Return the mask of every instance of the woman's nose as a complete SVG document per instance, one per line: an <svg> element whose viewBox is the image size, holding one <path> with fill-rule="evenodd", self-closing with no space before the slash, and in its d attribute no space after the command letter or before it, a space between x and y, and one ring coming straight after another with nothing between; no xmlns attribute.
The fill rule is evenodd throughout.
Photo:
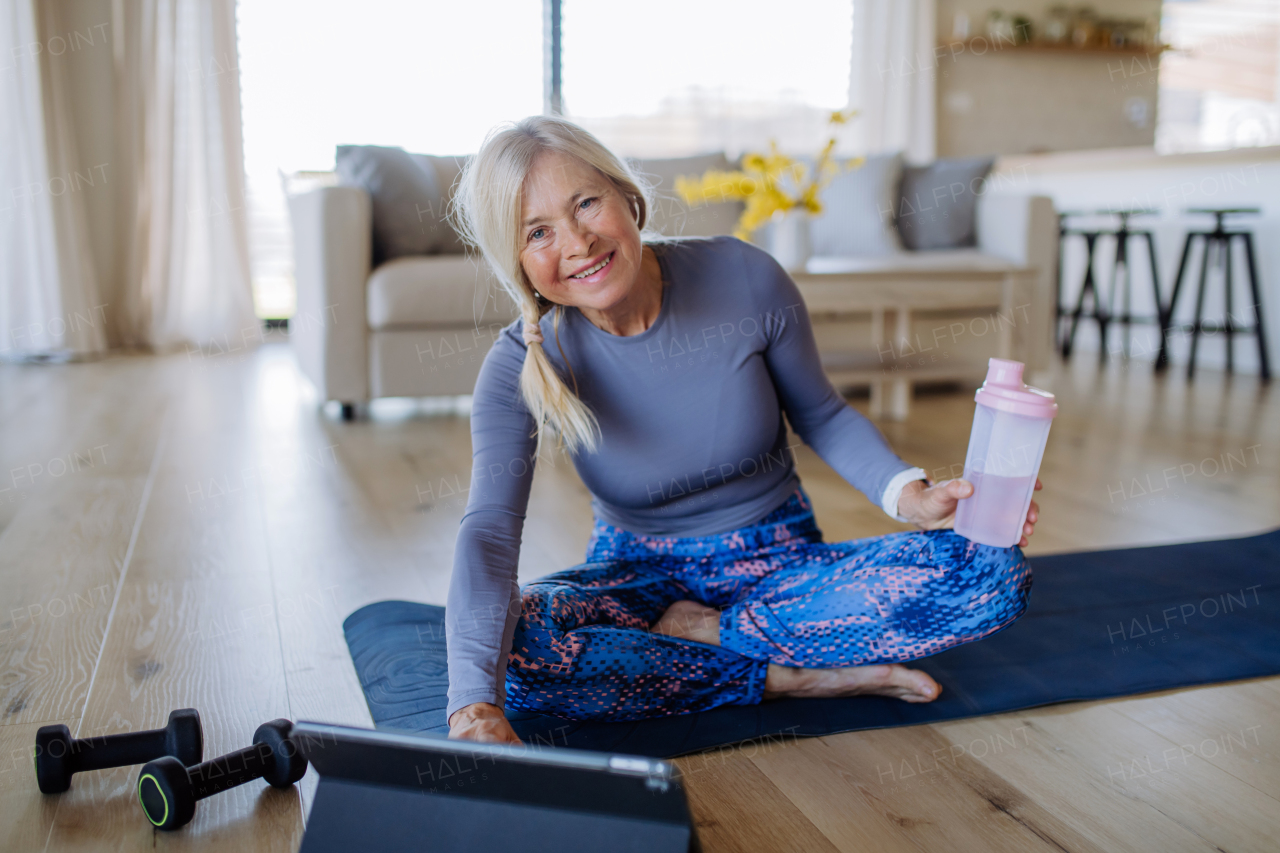
<svg viewBox="0 0 1280 853"><path fill-rule="evenodd" d="M589 231L575 224L563 230L564 238L562 245L562 250L565 256L570 258L589 255L595 239L594 235Z"/></svg>

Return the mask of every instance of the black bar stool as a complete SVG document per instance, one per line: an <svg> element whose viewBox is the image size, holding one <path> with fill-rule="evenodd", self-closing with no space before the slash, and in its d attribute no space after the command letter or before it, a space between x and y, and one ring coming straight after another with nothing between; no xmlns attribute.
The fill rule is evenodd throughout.
<svg viewBox="0 0 1280 853"><path fill-rule="evenodd" d="M1062 338L1062 318L1065 313L1061 302L1062 282L1064 277L1065 249L1068 232L1066 225L1067 218L1073 214L1069 212L1058 212L1059 239L1060 243L1057 259L1057 268L1053 286L1054 318L1053 332L1055 349L1061 346Z"/></svg>
<svg viewBox="0 0 1280 853"><path fill-rule="evenodd" d="M1155 214L1155 210L1136 209L1132 210L1103 210L1091 212L1065 212L1060 215L1060 239L1065 243L1067 236L1083 236L1086 242L1086 265L1084 277L1074 310L1065 313L1058 300L1058 317L1070 316L1069 328L1061 342L1063 358L1070 356L1080 319L1093 319L1098 321L1102 359L1107 357L1108 326L1113 322L1119 322L1123 327L1122 352L1128 358L1131 326L1136 323L1150 323L1158 326L1162 353L1165 349L1165 327L1153 234L1148 230L1136 230L1129 227L1130 217ZM1132 314L1132 280L1128 246L1131 237L1146 240L1156 317L1136 316ZM1093 274L1094 255L1098 239L1108 235L1117 239L1109 292L1104 304ZM1067 216L1112 215L1119 219L1116 229L1074 229L1064 226ZM1115 303L1123 270L1123 303L1121 312L1116 313ZM1088 312L1084 308L1087 296L1091 298L1092 308ZM1064 252L1060 250L1059 275L1060 279Z"/></svg>
<svg viewBox="0 0 1280 853"><path fill-rule="evenodd" d="M1055 344L1060 345L1064 359L1070 356L1074 341L1075 331L1082 315L1098 320L1100 329L1105 329L1107 318L1096 289L1093 273L1095 251L1097 239L1103 232L1098 230L1076 229L1069 228L1066 223L1069 218L1091 215L1089 211L1061 211L1059 215L1060 243L1058 277L1055 296L1056 313L1055 334ZM1061 297L1067 239L1072 236L1084 237L1086 249L1085 273L1074 312L1063 307ZM1083 305L1087 296L1092 296L1093 310L1086 315ZM1062 328L1062 319L1071 318L1069 335Z"/></svg>
<svg viewBox="0 0 1280 853"><path fill-rule="evenodd" d="M1232 374L1234 357L1234 336L1238 334L1253 334L1257 341L1261 377L1265 383L1271 379L1260 293L1251 231L1247 229L1228 230L1223 226L1227 215L1255 215L1261 212L1259 208L1241 208L1211 209L1196 208L1185 211L1190 214L1207 214L1216 217L1213 231L1188 231L1170 299L1163 313L1165 331L1192 332L1187 374L1191 378L1195 370L1199 337L1201 333L1224 333L1226 338L1227 372ZM1237 238L1243 243L1253 304L1254 326L1237 325L1233 316L1232 267L1231 243ZM1173 327L1171 323L1182 287L1193 243L1196 237L1204 239L1204 249L1201 260L1193 323ZM1216 258L1216 266L1223 272L1225 316L1223 323L1203 323L1203 313L1209 264ZM1156 363L1157 370L1168 366L1167 340L1162 340L1162 347Z"/></svg>

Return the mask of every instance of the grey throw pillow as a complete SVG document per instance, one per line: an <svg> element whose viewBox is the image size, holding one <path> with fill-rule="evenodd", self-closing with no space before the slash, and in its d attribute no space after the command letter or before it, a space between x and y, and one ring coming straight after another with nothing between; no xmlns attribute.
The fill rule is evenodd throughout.
<svg viewBox="0 0 1280 853"><path fill-rule="evenodd" d="M444 254L466 254L466 245L447 219L448 206L452 198L463 167L469 158L465 156L440 156L416 154L413 157L435 173L438 192L438 201L434 208L436 215L433 225L437 232L437 250Z"/></svg>
<svg viewBox="0 0 1280 853"><path fill-rule="evenodd" d="M901 153L870 155L860 167L840 172L819 195L824 211L811 219L809 236L812 255L853 257L890 255L900 251L898 233L894 225L896 196L902 169Z"/></svg>
<svg viewBox="0 0 1280 853"><path fill-rule="evenodd" d="M655 203L649 219L648 228L665 236L703 237L729 235L733 232L744 208L742 201L714 201L690 207L674 192L675 179L681 176L693 178L700 177L709 170L730 171L736 168L722 152L681 158L630 160L632 167L654 187Z"/></svg>
<svg viewBox="0 0 1280 853"><path fill-rule="evenodd" d="M338 146L336 152L336 169L340 184L363 187L372 198L373 238L373 261L375 265L401 256L429 254L439 251L443 235L440 225L442 194L434 171L400 148L373 146Z"/></svg>
<svg viewBox="0 0 1280 853"><path fill-rule="evenodd" d="M897 207L897 227L903 246L912 250L949 249L976 245L976 203L985 189L985 178L993 166L994 158L969 158L965 159L940 159L926 166L909 166L904 169Z"/></svg>

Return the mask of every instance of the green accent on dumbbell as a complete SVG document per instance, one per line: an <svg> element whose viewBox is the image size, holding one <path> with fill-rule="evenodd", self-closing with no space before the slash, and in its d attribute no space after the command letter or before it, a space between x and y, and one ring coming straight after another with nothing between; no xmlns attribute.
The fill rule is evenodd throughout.
<svg viewBox="0 0 1280 853"><path fill-rule="evenodd" d="M163 790L153 775L146 774L139 779L138 790L139 801L148 819L156 826L162 826L167 820L169 813L169 805ZM164 814L159 821L155 820L151 815L142 795L142 784L147 778L151 780L165 805L165 809Z"/></svg>

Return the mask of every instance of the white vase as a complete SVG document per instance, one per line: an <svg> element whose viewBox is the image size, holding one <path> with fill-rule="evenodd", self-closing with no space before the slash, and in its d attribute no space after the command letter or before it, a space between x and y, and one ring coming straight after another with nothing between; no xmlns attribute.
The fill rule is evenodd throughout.
<svg viewBox="0 0 1280 853"><path fill-rule="evenodd" d="M776 214L771 220L769 230L769 251L784 269L790 272L804 271L805 265L810 256L809 225L809 216L806 210L794 210L784 213Z"/></svg>

